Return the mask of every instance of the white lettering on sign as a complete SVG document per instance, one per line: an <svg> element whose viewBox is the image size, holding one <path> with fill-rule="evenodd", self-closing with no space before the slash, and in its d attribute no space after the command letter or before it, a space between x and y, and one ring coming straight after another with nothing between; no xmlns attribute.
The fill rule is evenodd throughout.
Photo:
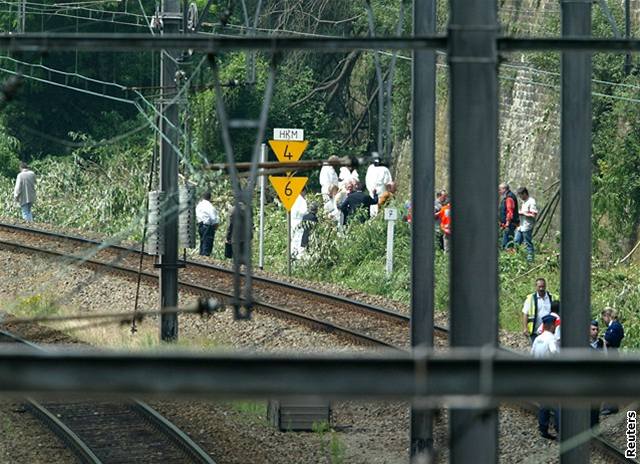
<svg viewBox="0 0 640 464"><path fill-rule="evenodd" d="M273 133L273 140L298 141L304 141L304 129L286 128L274 128Z"/></svg>

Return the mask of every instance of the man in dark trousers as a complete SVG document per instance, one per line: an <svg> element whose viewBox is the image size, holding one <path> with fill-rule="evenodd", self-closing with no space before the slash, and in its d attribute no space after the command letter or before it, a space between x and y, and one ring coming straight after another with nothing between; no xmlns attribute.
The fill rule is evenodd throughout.
<svg viewBox="0 0 640 464"><path fill-rule="evenodd" d="M378 196L376 191L374 190L371 196L363 192L363 188L362 184L358 182L354 190L347 197L339 207L343 214L343 225L347 225L350 217L357 213L361 223L364 223L369 217L369 206L373 205L378 203Z"/></svg>
<svg viewBox="0 0 640 464"><path fill-rule="evenodd" d="M211 199L211 191L206 191L203 195L201 200L196 207L196 216L200 238L200 247L199 254L203 256L210 256L212 251L216 231L219 223L219 219L217 211L210 201Z"/></svg>
<svg viewBox="0 0 640 464"><path fill-rule="evenodd" d="M301 225L303 229L303 232L301 240L301 247L304 249L308 247L310 234L313 228L318 221L317 214L318 208L318 204L312 203L309 207L309 209L307 213L303 215Z"/></svg>
<svg viewBox="0 0 640 464"><path fill-rule="evenodd" d="M606 326L606 330L604 336L605 345L609 354L615 354L620 347L622 339L624 338L624 330L622 325L619 321L615 309L607 307L601 312L601 316ZM604 415L616 414L619 410L618 406L615 404L604 403L601 412Z"/></svg>
<svg viewBox="0 0 640 464"><path fill-rule="evenodd" d="M505 183L501 183L499 186L499 191L501 198L499 209L500 226L503 231L502 246L503 249L514 249L514 233L519 224L518 202L516 197L510 189L509 185Z"/></svg>

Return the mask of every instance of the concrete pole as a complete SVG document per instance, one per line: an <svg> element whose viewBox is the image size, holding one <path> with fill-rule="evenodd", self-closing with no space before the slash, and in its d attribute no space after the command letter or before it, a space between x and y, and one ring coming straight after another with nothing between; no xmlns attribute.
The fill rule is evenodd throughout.
<svg viewBox="0 0 640 464"><path fill-rule="evenodd" d="M496 0L450 0L449 46L448 59L450 70L450 179L452 195L452 230L450 268L450 344L454 347L498 347L498 270L497 254L498 232L497 224L498 150L498 59L496 45L498 30ZM496 409L475 410L467 409L450 409L450 433L451 464L476 462L480 463L498 463L498 414Z"/></svg>
<svg viewBox="0 0 640 464"><path fill-rule="evenodd" d="M591 227L591 151L592 140L591 75L591 52L566 52L562 54L561 69L561 203L562 207L561 224L562 239L561 244L561 273L562 331L561 344L562 348L577 347L587 349L590 317ZM571 438L582 433L589 428L589 410L561 408L561 464L589 462L589 441L568 450L563 445ZM561 6L562 24L562 36L591 36L591 1L562 0Z"/></svg>
<svg viewBox="0 0 640 464"><path fill-rule="evenodd" d="M160 269L160 305L161 309L178 306L178 271L177 267L178 253L178 217L179 211L178 188L178 155L173 147L178 147L178 135L175 128L179 125L178 116L178 107L176 103L168 104L176 93L176 73L178 69L175 60L179 55L178 50L163 50L161 54L161 62L160 83L162 95L161 104L161 113L164 117L160 119L160 128L163 136L160 146L160 190L164 192L166 201L164 209L163 234L165 242L164 253L159 259ZM163 33L174 34L179 32L182 16L179 0L162 0L162 11ZM161 341L176 341L178 337L178 320L176 314L162 314L161 319Z"/></svg>
<svg viewBox="0 0 640 464"><path fill-rule="evenodd" d="M265 202L266 180L266 176L262 175L260 178L260 199L259 222L259 268L262 270L264 267L264 216ZM261 146L261 151L260 162L263 163L266 161L266 144L263 143Z"/></svg>
<svg viewBox="0 0 640 464"><path fill-rule="evenodd" d="M412 249L411 340L412 346L433 347L434 278L434 220L432 212L433 205L435 161L435 133L436 97L435 93L436 65L435 50L414 50L413 54L412 71L412 197ZM433 436L432 415L430 411L412 408L411 413L411 457L414 459L423 454L433 455ZM435 31L436 17L436 0L413 0L413 36L432 35Z"/></svg>

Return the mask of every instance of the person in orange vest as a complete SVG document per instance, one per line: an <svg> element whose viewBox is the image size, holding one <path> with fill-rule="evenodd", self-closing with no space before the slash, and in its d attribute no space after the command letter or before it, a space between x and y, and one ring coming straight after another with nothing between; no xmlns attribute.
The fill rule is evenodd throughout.
<svg viewBox="0 0 640 464"><path fill-rule="evenodd" d="M445 203L441 208L434 216L439 220L440 228L443 234L443 250L446 254L449 250L449 245L451 234L451 206L449 202Z"/></svg>

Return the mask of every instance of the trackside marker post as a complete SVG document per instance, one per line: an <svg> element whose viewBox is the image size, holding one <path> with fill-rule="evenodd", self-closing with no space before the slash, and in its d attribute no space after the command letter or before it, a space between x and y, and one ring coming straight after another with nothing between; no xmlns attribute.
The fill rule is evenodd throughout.
<svg viewBox="0 0 640 464"><path fill-rule="evenodd" d="M269 176L269 180L281 201L287 211L287 237L288 275L291 276L291 237L293 232L291 229L291 209L300 194L308 181L308 177L294 177L292 172L287 172L285 176ZM304 129L275 128L273 135L273 140L268 141L269 145L275 154L279 162L297 162L301 157L307 147L309 142L304 139Z"/></svg>
<svg viewBox="0 0 640 464"><path fill-rule="evenodd" d="M398 216L397 209L395 208L386 208L384 211L384 217L387 222L387 236L386 259L386 274L388 278L393 272L393 258L394 238L394 234L395 222Z"/></svg>

